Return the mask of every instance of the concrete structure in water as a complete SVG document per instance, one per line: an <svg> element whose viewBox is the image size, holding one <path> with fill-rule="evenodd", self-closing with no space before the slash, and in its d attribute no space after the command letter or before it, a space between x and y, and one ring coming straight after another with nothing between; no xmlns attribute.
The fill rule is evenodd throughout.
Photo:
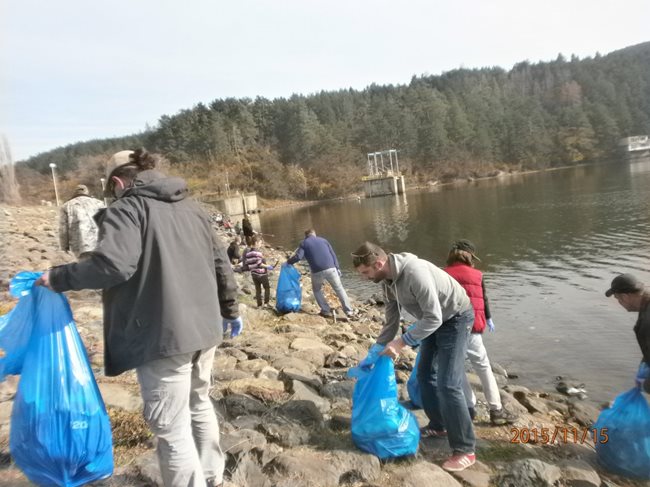
<svg viewBox="0 0 650 487"><path fill-rule="evenodd" d="M650 136L646 135L639 135L637 136L632 136L621 139L619 143L627 159L632 160L642 158L647 158L650 154Z"/></svg>
<svg viewBox="0 0 650 487"><path fill-rule="evenodd" d="M399 164L396 149L391 150L376 152L367 154L368 158L368 175L362 178L365 196L367 197L380 196L394 194L404 194L405 190L404 176L399 171ZM385 165L384 156L388 156L388 161Z"/></svg>
<svg viewBox="0 0 650 487"><path fill-rule="evenodd" d="M208 196L201 198L203 202L208 203L216 207L219 212L231 216L242 215L246 213L254 213L259 211L256 193L251 193L249 194L236 194L228 197L216 198Z"/></svg>

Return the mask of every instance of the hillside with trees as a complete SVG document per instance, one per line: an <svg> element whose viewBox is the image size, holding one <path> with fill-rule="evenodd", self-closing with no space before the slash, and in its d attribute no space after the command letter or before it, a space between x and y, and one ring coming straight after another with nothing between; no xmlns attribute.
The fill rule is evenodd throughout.
<svg viewBox="0 0 650 487"><path fill-rule="evenodd" d="M414 76L407 85L372 85L362 90L348 89L274 99L219 99L162 117L154 128L126 137L76 143L41 154L20 163L16 169L24 191L49 174L48 163L57 163L63 179L82 181L97 187L105 157L118 150L141 146L164 155L172 171L187 178L193 190L205 193L223 192L227 181L232 190L255 191L266 198L328 198L359 192L359 178L366 172L366 153L391 148L399 149L400 167L411 183L490 175L500 170L540 169L606 159L615 155L620 137L650 133L650 42L586 59L559 55L555 61L534 63L524 61L507 70L496 67L454 70L438 75Z"/></svg>

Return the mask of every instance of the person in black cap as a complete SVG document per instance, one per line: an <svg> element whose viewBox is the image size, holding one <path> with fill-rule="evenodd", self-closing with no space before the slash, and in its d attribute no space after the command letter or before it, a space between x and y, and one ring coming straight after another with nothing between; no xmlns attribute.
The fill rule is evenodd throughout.
<svg viewBox="0 0 650 487"><path fill-rule="evenodd" d="M646 291L644 284L639 281L636 277L630 274L620 274L612 280L610 288L605 293L606 297L614 296L622 307L630 312L638 312L638 318L634 328L635 334L643 355L637 374L636 381L638 386L643 388L646 393L650 393L650 292Z"/></svg>

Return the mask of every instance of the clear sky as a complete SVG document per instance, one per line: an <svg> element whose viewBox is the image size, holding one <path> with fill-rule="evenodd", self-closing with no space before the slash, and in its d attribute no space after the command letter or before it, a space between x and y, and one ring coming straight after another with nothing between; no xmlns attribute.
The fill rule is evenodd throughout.
<svg viewBox="0 0 650 487"><path fill-rule="evenodd" d="M132 0L88 1L0 0L0 132L7 135L16 161L56 147L83 140L132 134L156 123L160 116L222 97L281 97L349 87L361 89L372 83L408 83L413 74L437 74L459 67L501 66L508 69L521 60L544 61L555 59L558 53L587 57L650 40L650 0L391 0Z"/></svg>

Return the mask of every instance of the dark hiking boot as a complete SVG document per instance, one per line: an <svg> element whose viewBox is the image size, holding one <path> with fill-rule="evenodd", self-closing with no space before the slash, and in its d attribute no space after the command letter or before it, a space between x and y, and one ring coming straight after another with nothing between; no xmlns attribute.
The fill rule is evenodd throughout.
<svg viewBox="0 0 650 487"><path fill-rule="evenodd" d="M507 411L503 408L497 410L490 410L490 420L492 425L499 426L514 423L519 417Z"/></svg>

